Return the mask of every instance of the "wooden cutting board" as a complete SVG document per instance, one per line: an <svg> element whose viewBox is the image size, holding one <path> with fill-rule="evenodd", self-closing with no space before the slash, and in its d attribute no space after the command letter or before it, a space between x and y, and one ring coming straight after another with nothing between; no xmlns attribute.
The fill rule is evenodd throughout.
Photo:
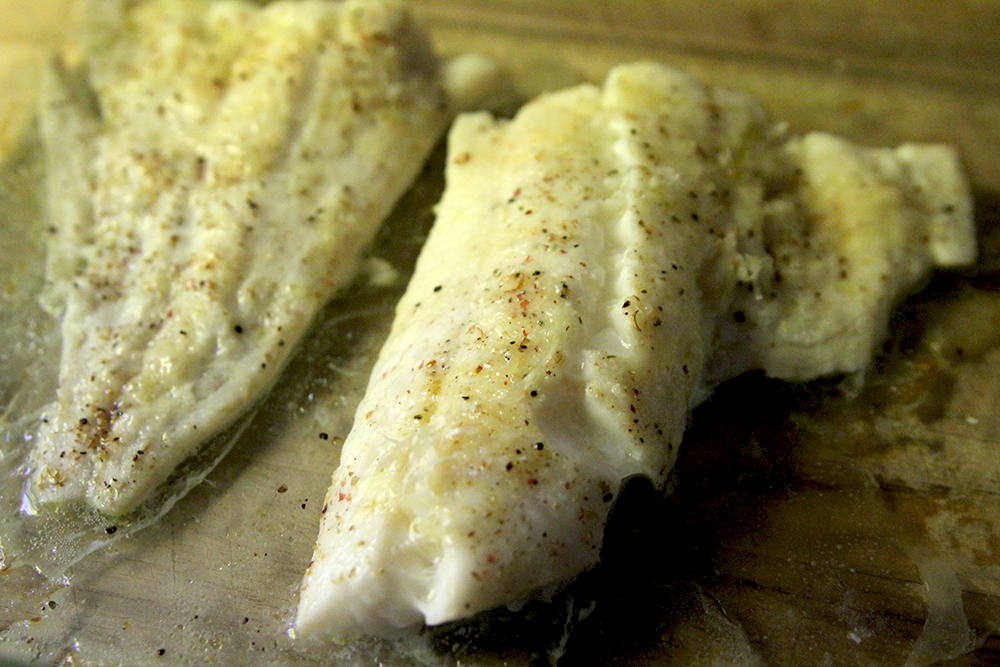
<svg viewBox="0 0 1000 667"><path fill-rule="evenodd" d="M797 130L825 129L869 145L943 140L960 146L975 192L983 255L972 270L938 277L900 309L886 353L860 392L830 382L798 388L755 377L737 379L695 414L668 498L638 484L629 487L614 515L602 566L554 603L427 633L421 642L466 664L544 664L562 650L562 665L766 664L773 665L991 665L1000 659L1000 195L1000 2L749 1L414 0L411 4L446 55L477 49L506 65L524 98L583 80L599 80L614 63L650 57L687 70L706 80L752 92ZM229 457L158 525L91 556L55 582L22 567L0 572L0 657L70 664L360 664L378 654L388 664L406 664L410 654L375 645L306 651L288 637L301 571L309 559L323 493L370 366L389 324L403 281L390 288L372 288L332 304L284 378ZM73 22L66 0L0 0L0 157L13 153L31 132L38 70ZM441 186L440 153L394 216L377 252L406 273L419 247L420 231L404 230L408 216L426 226ZM575 628L562 649L563 627Z"/></svg>

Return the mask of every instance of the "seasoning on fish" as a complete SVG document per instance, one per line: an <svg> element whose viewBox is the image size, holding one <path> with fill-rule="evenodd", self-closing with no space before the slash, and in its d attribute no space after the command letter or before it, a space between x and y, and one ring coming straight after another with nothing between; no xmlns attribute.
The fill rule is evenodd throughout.
<svg viewBox="0 0 1000 667"><path fill-rule="evenodd" d="M507 122L483 113L460 116L451 130L445 189L437 217L374 369L325 501L315 552L304 578L295 629L298 635L342 639L419 623L440 624L492 608L543 598L598 562L606 521L623 479L641 474L662 485L675 460L690 412L722 380L755 367L790 380L863 371L886 331L890 307L934 267L972 262L975 252L969 192L953 149L911 144L894 150L861 148L825 134L791 136L747 96L703 85L657 64L639 63L614 69L603 87L585 85L539 97Z"/></svg>
<svg viewBox="0 0 1000 667"><path fill-rule="evenodd" d="M31 456L27 498L32 507L80 500L112 516L132 511L203 443L242 415L272 384L318 308L355 276L362 253L397 199L412 182L453 114L427 37L397 0L279 1L263 6L237 1L171 0L129 3L90 2L83 68L56 67L48 76L41 120L47 163L51 234L46 301L61 318L62 347L56 401L45 411Z"/></svg>

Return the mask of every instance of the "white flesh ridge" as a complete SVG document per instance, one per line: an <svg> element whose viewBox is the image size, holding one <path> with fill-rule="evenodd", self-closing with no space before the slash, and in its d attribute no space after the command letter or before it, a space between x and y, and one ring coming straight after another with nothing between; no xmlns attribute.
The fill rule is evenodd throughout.
<svg viewBox="0 0 1000 667"><path fill-rule="evenodd" d="M935 146L909 146L894 150L864 150L824 134L788 138L750 98L712 89L658 65L641 63L614 69L603 88L587 85L544 96L525 106L512 121L498 121L484 113L460 116L451 130L446 187L437 218L375 367L325 502L314 558L304 578L296 624L297 635L341 639L418 623L437 624L547 594L597 563L608 514L624 478L641 474L661 485L674 462L690 410L721 380L754 367L795 380L863 370L885 330L890 306L936 265L966 264L975 255L969 194L952 150Z"/></svg>
<svg viewBox="0 0 1000 667"><path fill-rule="evenodd" d="M49 304L61 314L63 343L56 402L45 413L31 458L27 497L32 505L80 500L112 516L131 511L207 440L235 420L270 386L318 308L355 275L362 252L401 193L411 184L448 122L449 112L430 45L397 1L383 0L276 2L262 8L244 2L156 1L129 7L102 0L89 9L100 18L87 34L86 76L58 70L49 75L41 125L47 154L52 237L48 262Z"/></svg>

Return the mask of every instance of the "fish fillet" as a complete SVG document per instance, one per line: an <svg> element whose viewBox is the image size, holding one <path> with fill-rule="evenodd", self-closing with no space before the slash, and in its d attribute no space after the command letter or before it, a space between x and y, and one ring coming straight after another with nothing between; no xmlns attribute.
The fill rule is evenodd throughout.
<svg viewBox="0 0 1000 667"><path fill-rule="evenodd" d="M51 219L46 304L61 317L62 346L56 401L44 413L31 458L26 497L32 506L81 501L110 516L134 510L184 460L241 414L269 388L318 308L355 276L361 253L444 131L451 116L438 65L426 38L398 1L352 0L341 3L284 0L262 7L235 1L156 0L146 3L92 2L83 70L56 67L47 78L42 118Z"/></svg>
<svg viewBox="0 0 1000 667"><path fill-rule="evenodd" d="M623 479L641 474L661 485L674 462L690 410L721 380L755 367L790 380L862 371L885 330L890 306L934 267L971 262L975 252L968 190L952 149L938 146L905 146L895 150L861 148L824 134L792 137L747 96L710 88L660 65L639 63L614 69L602 88L586 85L539 97L507 122L482 113L459 116L450 133L446 186L435 223L374 369L324 504L317 544L303 583L295 628L298 636L341 640L418 623L436 624L548 594L598 562L606 521Z"/></svg>

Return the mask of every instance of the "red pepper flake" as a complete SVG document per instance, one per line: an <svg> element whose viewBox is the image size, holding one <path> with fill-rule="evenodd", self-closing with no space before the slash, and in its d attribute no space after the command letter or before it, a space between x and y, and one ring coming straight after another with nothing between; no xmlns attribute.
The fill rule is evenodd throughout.
<svg viewBox="0 0 1000 667"><path fill-rule="evenodd" d="M538 480L533 478L530 478L527 480L527 484L533 486L538 484Z"/></svg>
<svg viewBox="0 0 1000 667"><path fill-rule="evenodd" d="M283 493L287 492L288 488L286 485L282 484L277 489L277 493Z"/></svg>
<svg viewBox="0 0 1000 667"><path fill-rule="evenodd" d="M346 494L342 492L341 491L338 495L339 502L340 501L351 501L351 494L349 493Z"/></svg>

